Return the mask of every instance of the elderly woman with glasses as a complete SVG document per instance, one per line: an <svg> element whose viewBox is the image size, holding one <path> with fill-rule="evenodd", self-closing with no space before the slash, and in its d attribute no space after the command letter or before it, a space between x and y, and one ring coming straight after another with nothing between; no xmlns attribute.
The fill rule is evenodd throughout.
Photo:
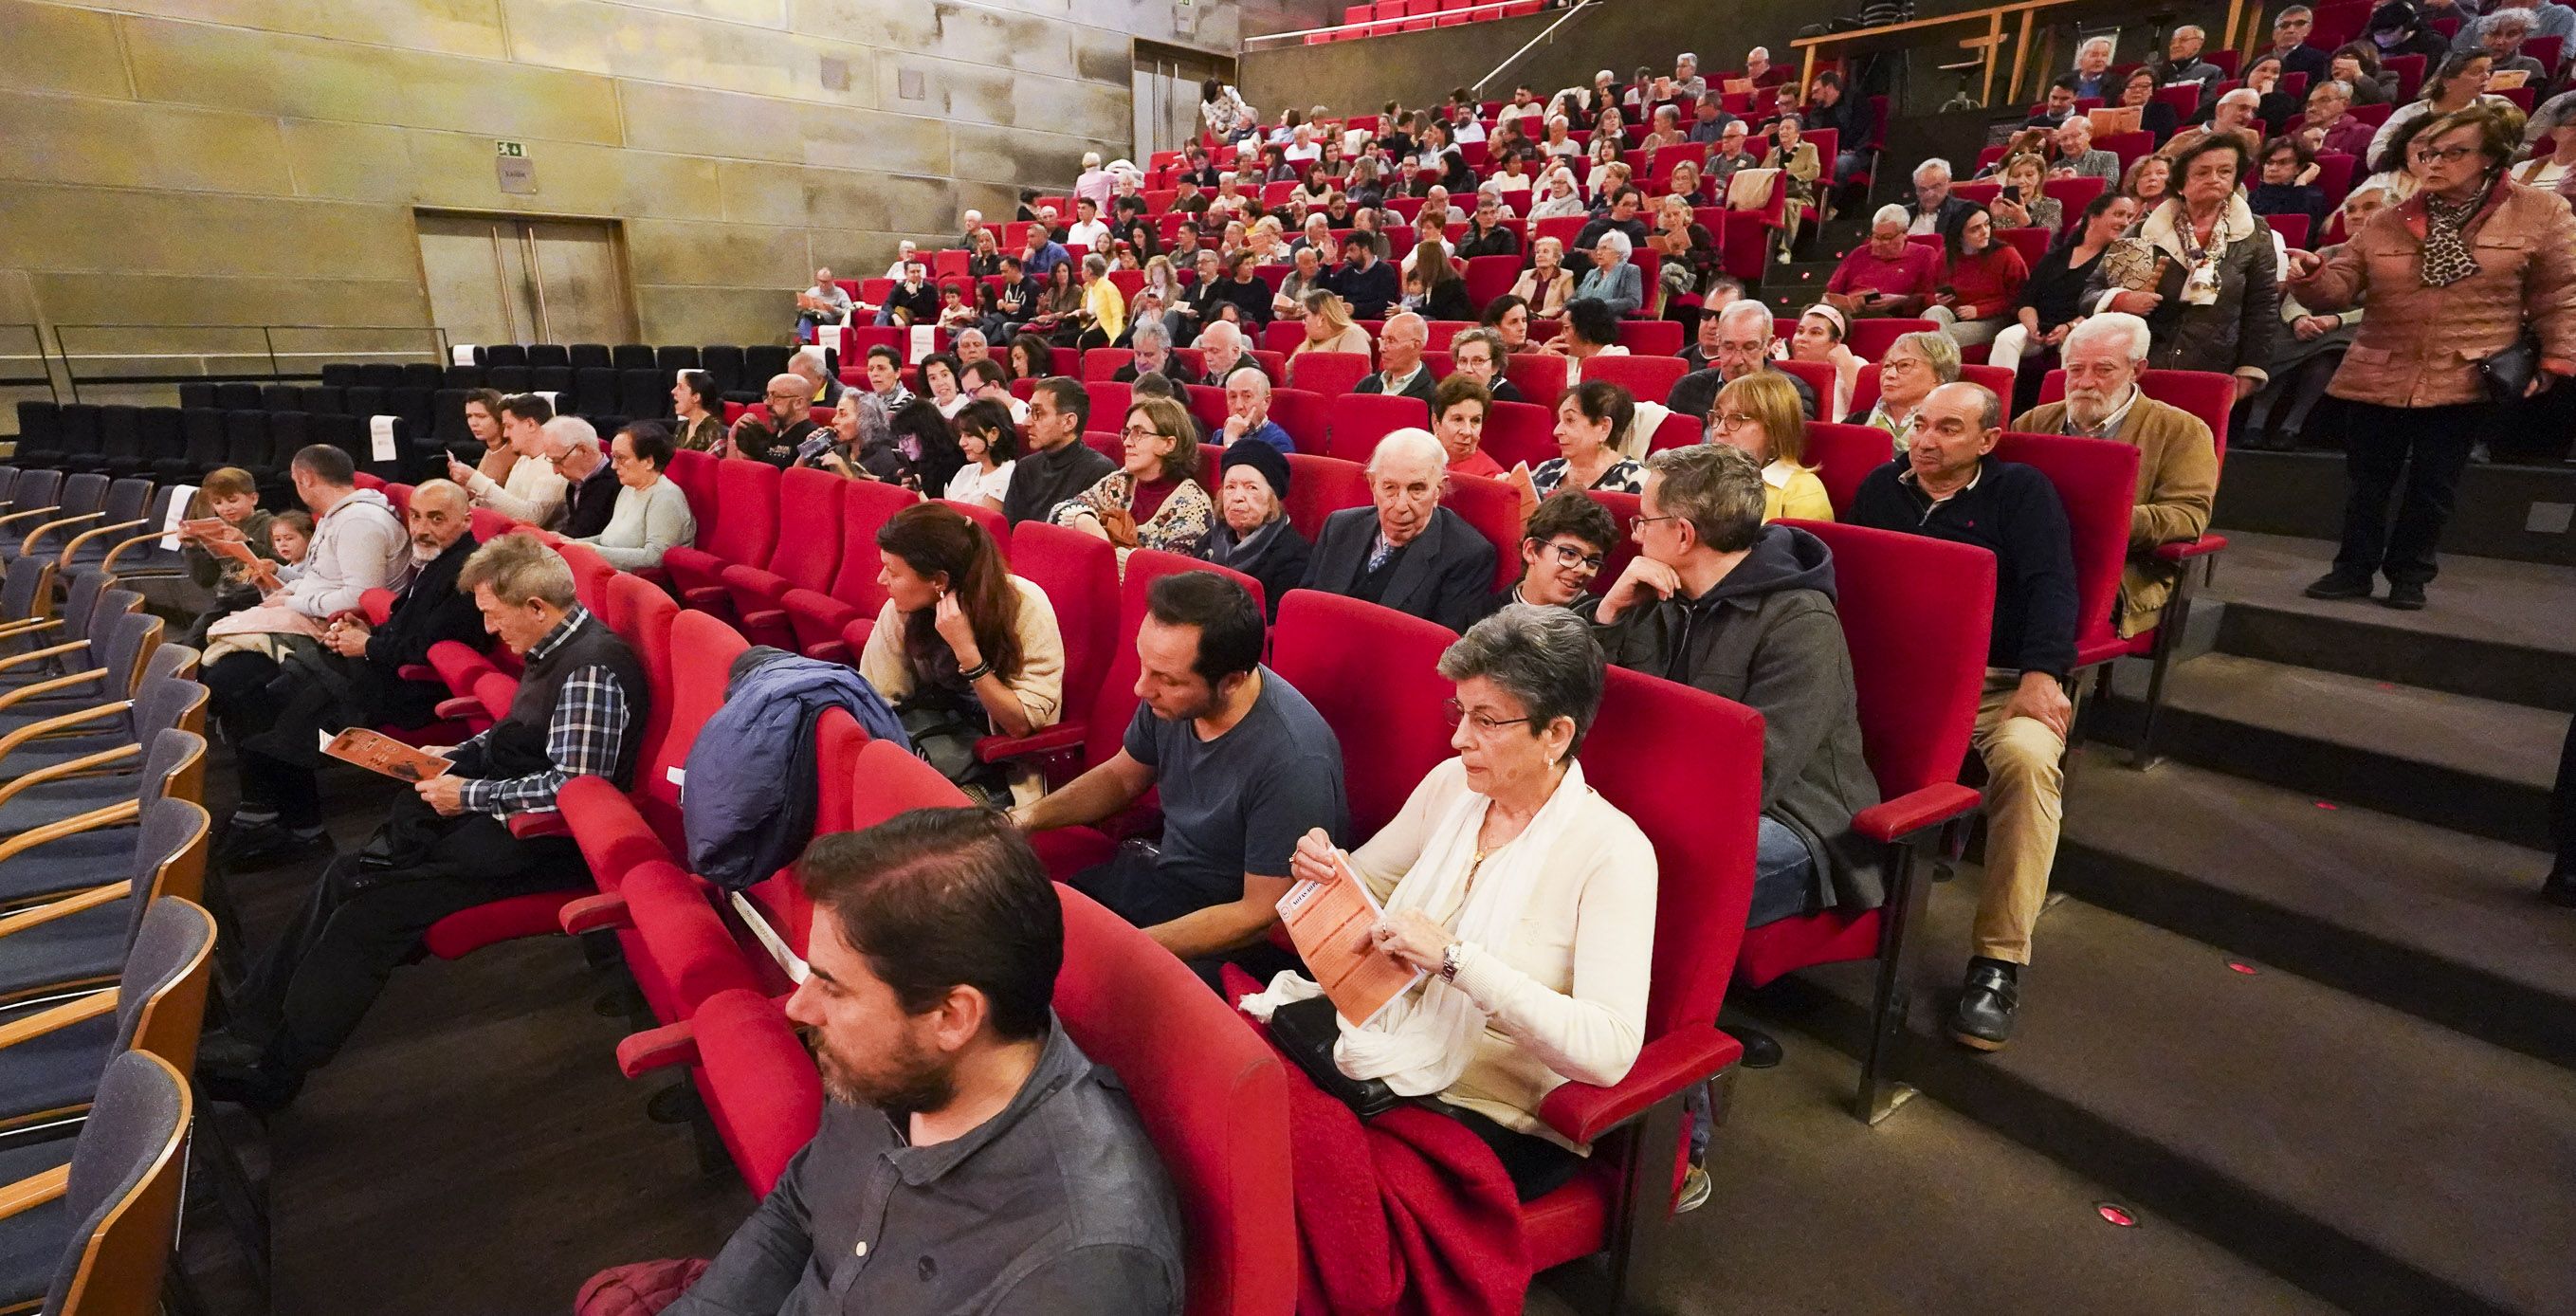
<svg viewBox="0 0 2576 1316"><path fill-rule="evenodd" d="M1848 423L1869 425L1890 432L1896 454L1906 451L1908 432L1914 413L1933 390L1960 377L1962 362L1956 341L1938 331L1918 331L1897 337L1883 354L1879 363L1879 397L1869 410L1846 418Z"/></svg>
<svg viewBox="0 0 2576 1316"><path fill-rule="evenodd" d="M2520 114L2479 106L2441 116L2412 139L2410 166L2419 184L2414 196L2375 215L2332 256L2293 252L2291 290L2305 307L2324 312L2370 307L2327 392L2352 404L2347 455L2349 488L2341 545L2333 570L2307 588L2310 597L2368 598L2376 574L2389 581L2388 606L2407 609L2424 607L2424 587L2436 574L2434 550L2472 446L2491 436L2503 443L2502 413L2576 373L2576 217L2563 199L2513 182L2505 173L2521 134Z"/></svg>
<svg viewBox="0 0 2576 1316"><path fill-rule="evenodd" d="M575 540L590 545L612 566L631 572L659 566L668 548L693 544L696 525L684 492L665 474L674 447L668 428L654 421L636 421L613 435L608 460L619 486L608 523L599 534Z"/></svg>
<svg viewBox="0 0 2576 1316"><path fill-rule="evenodd" d="M1537 1115L1547 1094L1568 1080L1606 1086L1624 1078L1640 1052L1650 981L1658 871L1653 847L1630 819L1587 785L1576 753L1598 710L1605 679L1603 658L1584 619L1565 609L1514 605L1477 624L1443 654L1438 671L1455 686L1447 706L1458 756L1431 771L1387 828L1344 856L1319 828L1299 843L1290 874L1303 883L1361 882L1386 912L1369 931L1376 948L1425 976L1362 1026L1324 1018L1339 1034L1330 1062L1351 1079L1383 1081L1395 1096L1457 1121L1492 1149L1520 1200L1531 1200L1569 1181L1590 1151L1551 1130ZM1278 1030L1281 1012L1333 1013L1314 980L1284 971L1241 1006Z"/></svg>
<svg viewBox="0 0 2576 1316"><path fill-rule="evenodd" d="M1196 478L1199 466L1196 423L1181 403L1167 396L1138 399L1127 414L1121 436L1123 457L1120 468L1100 478L1090 489L1056 506L1048 519L1107 539L1119 549L1122 568L1126 552L1140 546L1197 557L1204 550L1214 521L1213 503Z"/></svg>

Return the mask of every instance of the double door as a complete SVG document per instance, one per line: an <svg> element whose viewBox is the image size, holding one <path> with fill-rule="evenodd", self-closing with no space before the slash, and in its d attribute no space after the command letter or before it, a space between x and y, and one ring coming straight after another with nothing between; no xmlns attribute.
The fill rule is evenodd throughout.
<svg viewBox="0 0 2576 1316"><path fill-rule="evenodd" d="M635 323L618 225L612 221L570 220L423 212L416 215L421 253L434 320L454 343L535 342L633 342Z"/></svg>

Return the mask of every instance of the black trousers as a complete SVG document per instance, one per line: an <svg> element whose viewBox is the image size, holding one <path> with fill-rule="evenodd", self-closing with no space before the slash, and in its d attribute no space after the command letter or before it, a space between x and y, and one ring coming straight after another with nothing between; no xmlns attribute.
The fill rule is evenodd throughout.
<svg viewBox="0 0 2576 1316"><path fill-rule="evenodd" d="M2392 583L2428 584L2437 574L2435 547L2455 505L2458 485L2474 444L2485 437L2493 409L2485 403L2410 409L2351 403L2347 445L2348 491L2341 546L2334 565L2339 573L2359 579L2382 573ZM2397 503L2392 523L2390 512L2392 495Z"/></svg>
<svg viewBox="0 0 2576 1316"><path fill-rule="evenodd" d="M268 1061L282 1070L301 1074L328 1062L359 1024L395 968L412 956L427 928L446 916L493 900L534 891L584 886L590 881L576 844L568 837L516 839L502 822L482 813L440 820L413 795L398 797L392 830L406 825L431 831L426 854L394 867L369 867L358 854L336 858L316 882L309 900L243 984L237 1010L244 1039L265 1045Z"/></svg>
<svg viewBox="0 0 2576 1316"><path fill-rule="evenodd" d="M2576 876L2576 719L2571 719L2557 771L2551 803L2551 826L2556 846L2555 874Z"/></svg>
<svg viewBox="0 0 2576 1316"><path fill-rule="evenodd" d="M304 665L286 668L263 656L236 652L221 659L205 673L215 715L235 753L241 774L241 804L247 810L275 812L282 826L299 829L318 826L323 822L317 772L321 762L317 733L350 725L422 726L433 720L439 692L420 683L398 680L363 660L331 659L347 679L345 695L336 695Z"/></svg>

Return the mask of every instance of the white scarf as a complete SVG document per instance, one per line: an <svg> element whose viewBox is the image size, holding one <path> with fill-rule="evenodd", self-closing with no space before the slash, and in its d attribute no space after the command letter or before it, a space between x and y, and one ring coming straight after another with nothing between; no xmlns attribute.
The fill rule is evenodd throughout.
<svg viewBox="0 0 2576 1316"><path fill-rule="evenodd" d="M1475 875L1453 929L1459 939L1494 954L1508 943L1559 840L1589 794L1579 762L1570 762L1556 789L1519 836L1489 857L1479 874L1473 861L1489 798L1469 791L1436 824L1422 852L1386 902L1387 909L1435 910L1458 904L1460 889ZM1487 1017L1465 991L1434 974L1416 992L1390 1002L1367 1026L1356 1026L1335 1015L1341 1034L1334 1053L1338 1069L1354 1079L1382 1078L1400 1096L1422 1096L1444 1091L1458 1080L1472 1058ZM1264 992L1242 998L1240 1007L1265 1023L1279 1006L1321 995L1318 984L1293 972L1281 971Z"/></svg>

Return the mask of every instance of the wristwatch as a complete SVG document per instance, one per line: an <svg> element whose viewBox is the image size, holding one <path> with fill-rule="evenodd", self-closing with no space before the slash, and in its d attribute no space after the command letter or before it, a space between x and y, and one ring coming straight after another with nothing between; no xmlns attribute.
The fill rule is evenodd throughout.
<svg viewBox="0 0 2576 1316"><path fill-rule="evenodd" d="M1459 943L1453 942L1443 947L1441 966L1439 972L1443 981L1454 984L1459 965Z"/></svg>

